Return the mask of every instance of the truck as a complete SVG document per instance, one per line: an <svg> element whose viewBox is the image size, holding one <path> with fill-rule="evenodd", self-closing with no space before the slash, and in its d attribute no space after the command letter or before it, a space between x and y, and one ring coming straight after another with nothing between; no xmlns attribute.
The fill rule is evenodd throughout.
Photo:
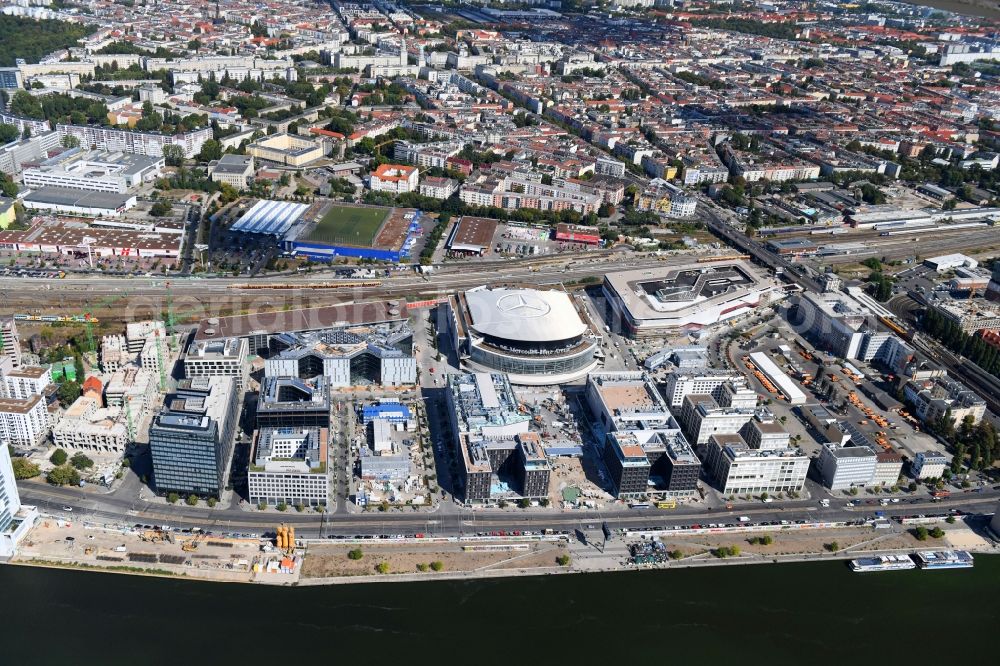
<svg viewBox="0 0 1000 666"><path fill-rule="evenodd" d="M750 522L750 518L747 516L740 516L739 518L739 522L741 523L745 523Z"/></svg>

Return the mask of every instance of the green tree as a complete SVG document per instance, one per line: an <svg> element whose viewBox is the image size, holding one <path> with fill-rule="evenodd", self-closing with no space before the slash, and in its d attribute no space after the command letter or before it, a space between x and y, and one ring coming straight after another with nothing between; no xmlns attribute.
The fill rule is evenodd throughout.
<svg viewBox="0 0 1000 666"><path fill-rule="evenodd" d="M214 508L217 504L218 500L214 497L209 497L207 500L207 504L209 508Z"/></svg>
<svg viewBox="0 0 1000 666"><path fill-rule="evenodd" d="M41 103L38 98L23 90L16 91L10 101L9 109L12 114L35 119L45 119L45 114Z"/></svg>
<svg viewBox="0 0 1000 666"><path fill-rule="evenodd" d="M216 139L209 139L203 144L198 156L198 161L207 162L220 159L222 155L222 151L221 144Z"/></svg>
<svg viewBox="0 0 1000 666"><path fill-rule="evenodd" d="M442 571L444 568L443 562L439 561L433 561L430 563L430 567L433 571L438 572Z"/></svg>
<svg viewBox="0 0 1000 666"><path fill-rule="evenodd" d="M52 454L49 459L54 465L59 466L63 465L68 461L68 456L65 450L61 448L57 448Z"/></svg>
<svg viewBox="0 0 1000 666"><path fill-rule="evenodd" d="M384 561L377 564L375 568L378 574L387 574L390 569L390 565Z"/></svg>
<svg viewBox="0 0 1000 666"><path fill-rule="evenodd" d="M20 132L16 126L8 124L0 124L0 145L7 144L20 138Z"/></svg>
<svg viewBox="0 0 1000 666"><path fill-rule="evenodd" d="M568 566L572 560L568 554L562 554L556 557L556 562L558 566L564 567Z"/></svg>
<svg viewBox="0 0 1000 666"><path fill-rule="evenodd" d="M79 485L80 481L80 474L74 469L67 465L61 465L49 471L46 478L47 482L53 485Z"/></svg>
<svg viewBox="0 0 1000 666"><path fill-rule="evenodd" d="M74 367L76 379L77 382L82 384L85 379L86 372L81 353L74 353ZM97 350L89 350L93 352Z"/></svg>
<svg viewBox="0 0 1000 666"><path fill-rule="evenodd" d="M417 566L417 570L421 572L427 572L429 568L428 564L424 563L419 563L415 566Z"/></svg>
<svg viewBox="0 0 1000 666"><path fill-rule="evenodd" d="M722 559L729 557L736 557L740 555L741 551L739 547L734 545L735 546L723 546L712 550L711 552L714 557Z"/></svg>
<svg viewBox="0 0 1000 666"><path fill-rule="evenodd" d="M359 548L355 548L350 550L347 555L349 559L355 561L363 559L363 551Z"/></svg>
<svg viewBox="0 0 1000 666"><path fill-rule="evenodd" d="M288 506L285 502L281 502L277 504L275 508L279 511L283 512L287 510Z"/></svg>
<svg viewBox="0 0 1000 666"><path fill-rule="evenodd" d="M198 502L198 498L195 494L190 494L185 501L187 505L192 506L196 506Z"/></svg>
<svg viewBox="0 0 1000 666"><path fill-rule="evenodd" d="M158 200L150 208L149 214L154 217L162 217L170 213L172 209L172 206L170 202L166 200Z"/></svg>
<svg viewBox="0 0 1000 666"><path fill-rule="evenodd" d="M174 144L166 144L162 150L164 159L167 166L178 167L182 166L184 162L184 150L181 146Z"/></svg>
<svg viewBox="0 0 1000 666"><path fill-rule="evenodd" d="M94 464L93 460L81 452L80 452L73 455L69 462L76 469L81 471L92 468Z"/></svg>
<svg viewBox="0 0 1000 666"><path fill-rule="evenodd" d="M40 473L40 469L38 465L31 462L26 458L20 457L16 457L12 459L12 466L16 480L22 480L37 477Z"/></svg>
<svg viewBox="0 0 1000 666"><path fill-rule="evenodd" d="M29 63L36 63L45 55L58 50L79 46L79 40L97 30L96 25L55 20L39 20L32 18L0 15L0 66L15 66L15 58L23 58Z"/></svg>
<svg viewBox="0 0 1000 666"><path fill-rule="evenodd" d="M7 173L0 173L0 195L1 195L11 198L17 197L19 187L13 181Z"/></svg>
<svg viewBox="0 0 1000 666"><path fill-rule="evenodd" d="M923 541L927 540L929 532L926 527L922 526L918 526L911 532L915 538L919 541Z"/></svg>
<svg viewBox="0 0 1000 666"><path fill-rule="evenodd" d="M81 394L81 388L79 383L72 380L68 380L59 385L57 394L59 402L63 407L67 407L77 400Z"/></svg>
<svg viewBox="0 0 1000 666"><path fill-rule="evenodd" d="M168 503L172 504L176 504L179 500L179 494L175 492L172 492L167 495L166 499L167 499Z"/></svg>

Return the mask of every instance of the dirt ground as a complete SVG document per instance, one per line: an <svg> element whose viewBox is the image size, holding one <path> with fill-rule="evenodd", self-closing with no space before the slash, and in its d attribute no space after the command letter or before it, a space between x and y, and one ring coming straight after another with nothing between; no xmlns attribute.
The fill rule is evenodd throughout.
<svg viewBox="0 0 1000 666"><path fill-rule="evenodd" d="M693 535L684 537L664 536L662 540L669 550L679 549L686 557L708 552L713 549L725 546L738 546L742 554L767 556L818 553L826 552L825 544L837 543L838 551L858 552L940 546L945 544L939 540L918 541L909 533L898 533L870 528L846 528L833 530L811 530L758 532L738 534ZM751 544L749 539L770 535L773 541L770 545Z"/></svg>
<svg viewBox="0 0 1000 666"><path fill-rule="evenodd" d="M23 563L46 563L56 565L185 576L235 581L248 581L250 574L248 565L260 559L259 544L255 541L214 538L199 538L195 551L182 551L182 543L192 540L192 535L172 533L173 542L160 540L144 540L137 534L85 527L72 522L47 519L39 522L29 533L26 539L20 546L15 561ZM115 551L120 546L125 546L125 552Z"/></svg>
<svg viewBox="0 0 1000 666"><path fill-rule="evenodd" d="M509 550L490 552L463 551L459 544L432 544L322 545L310 547L307 552L302 570L302 578L315 578L370 575L377 573L376 568L380 563L388 563L389 573L419 573L418 565L439 561L443 564L443 571L471 571L490 568L533 568L555 566L555 559L563 550L563 546L547 543L530 543L527 550ZM350 560L347 552L359 547L364 555L360 560Z"/></svg>

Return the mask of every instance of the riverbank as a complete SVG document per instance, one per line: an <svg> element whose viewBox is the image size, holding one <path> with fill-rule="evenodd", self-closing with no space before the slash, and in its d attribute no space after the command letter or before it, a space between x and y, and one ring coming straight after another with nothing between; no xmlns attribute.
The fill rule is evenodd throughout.
<svg viewBox="0 0 1000 666"><path fill-rule="evenodd" d="M633 533L604 542L565 537L524 537L465 540L442 538L344 541L301 540L291 552L277 550L268 542L152 530L142 532L74 524L61 520L44 520L34 527L11 564L206 581L309 587L393 582L456 581L586 573L609 573L653 569L672 569L845 560L878 554L909 554L920 550L961 549L980 554L997 553L995 545L967 523L939 521L944 535L920 541L912 530L853 525L813 529L793 529L790 525L767 530ZM661 552L672 555L654 564L636 564L631 549L635 544L661 542Z"/></svg>

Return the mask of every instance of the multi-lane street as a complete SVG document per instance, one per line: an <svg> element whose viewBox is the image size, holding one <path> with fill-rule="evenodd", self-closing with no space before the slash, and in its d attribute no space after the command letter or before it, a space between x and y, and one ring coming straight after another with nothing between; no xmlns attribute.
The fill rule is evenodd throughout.
<svg viewBox="0 0 1000 666"><path fill-rule="evenodd" d="M918 496L902 496L899 502L883 506L862 503L847 509L848 498L832 501L828 509L811 500L787 501L734 506L731 510L708 510L695 506L666 510L639 510L617 507L603 511L546 511L542 510L472 511L449 505L435 512L399 512L321 515L314 513L262 513L233 508L210 509L175 506L117 497L74 488L57 488L31 483L20 486L22 501L36 505L44 513L72 519L130 526L134 524L168 525L173 528L198 528L213 532L261 534L272 531L278 523L291 523L302 537L314 537L420 533L449 536L504 530L543 529L572 530L583 524L606 522L613 530L708 523L736 524L743 515L755 522L790 521L824 522L861 520L883 514L887 517L913 515L944 514L954 510L970 513L992 513L1000 499L1000 491L967 492L937 501Z"/></svg>

